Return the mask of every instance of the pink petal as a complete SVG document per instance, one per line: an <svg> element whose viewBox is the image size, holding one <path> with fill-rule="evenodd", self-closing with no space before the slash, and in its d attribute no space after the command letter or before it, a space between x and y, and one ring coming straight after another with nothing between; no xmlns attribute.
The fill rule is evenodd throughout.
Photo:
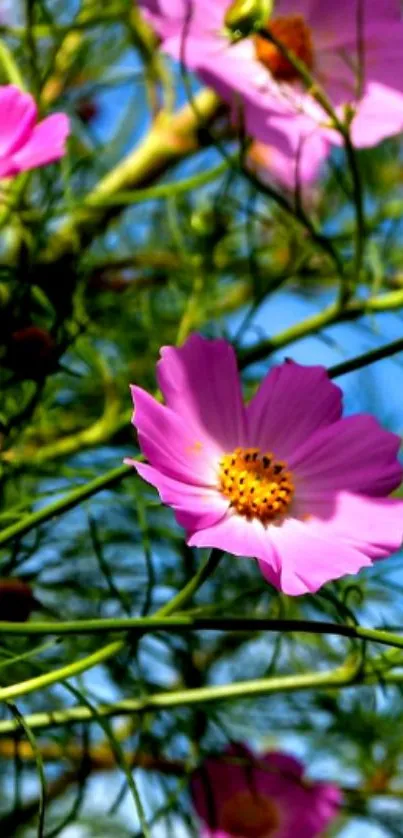
<svg viewBox="0 0 403 838"><path fill-rule="evenodd" d="M357 27L359 7L358 3L362 2L364 26L361 34L365 37L367 33L367 27L374 23L380 26L383 22L398 23L400 16L399 0L338 0L337 4L333 2L323 2L323 0L313 0L307 19L313 33L314 44L319 49L330 46L341 49L344 45L357 42L358 36ZM300 3L295 3L296 8Z"/></svg>
<svg viewBox="0 0 403 838"><path fill-rule="evenodd" d="M191 785L192 795L196 810L200 817L207 823L212 821L209 805L209 791L213 794L216 813L228 799L239 792L244 790L248 780L253 782L256 772L254 764L256 758L249 748L242 744L235 744L227 748L217 757L212 756L206 759L201 768L192 774ZM246 761L244 766L241 762Z"/></svg>
<svg viewBox="0 0 403 838"><path fill-rule="evenodd" d="M327 426L340 418L342 409L342 391L329 380L325 368L319 366L305 367L293 362L285 362L271 370L261 384L256 394L247 407L247 417L250 444L258 447L263 451L272 451L277 458L287 458L318 429Z"/></svg>
<svg viewBox="0 0 403 838"><path fill-rule="evenodd" d="M157 488L162 502L170 506L174 509L176 519L180 525L188 531L204 528L213 525L225 515L228 509L228 501L216 490L188 484L174 480L151 466L132 460L125 461L134 466L141 477Z"/></svg>
<svg viewBox="0 0 403 838"><path fill-rule="evenodd" d="M340 420L327 427L319 428L298 450L294 449L288 459L288 467L294 474L297 496L301 498L308 494L311 498L313 493L334 492L341 490L346 490L371 496L386 496L401 483L403 470L397 458L400 442L398 436L383 429L374 417L367 415L355 415Z"/></svg>
<svg viewBox="0 0 403 838"><path fill-rule="evenodd" d="M378 82L372 81L368 86L365 94L359 105L351 126L351 135L353 143L358 147L369 147L375 145L385 139L403 131L403 92L399 90L393 90ZM403 66L401 71L396 68L396 72L403 72Z"/></svg>
<svg viewBox="0 0 403 838"><path fill-rule="evenodd" d="M357 98L357 78L345 54L336 50L327 50L318 54L316 65L316 73L318 80L325 90L333 106L341 119L344 119L344 107L345 103L350 102L354 103ZM332 137L335 143L339 140L336 132L332 132Z"/></svg>
<svg viewBox="0 0 403 838"><path fill-rule="evenodd" d="M270 538L281 563L279 588L282 592L293 596L316 592L320 587L329 581L337 579L348 574L355 574L363 567L371 565L370 559L357 549L340 540L336 540L331 532L320 536L309 523L303 523L294 519L287 519L282 526L270 528ZM272 573L267 573L267 565L265 561L259 561L261 572L273 585Z"/></svg>
<svg viewBox="0 0 403 838"><path fill-rule="evenodd" d="M288 800L284 799L284 808L289 817L289 822L284 824L284 831L278 833L278 838L318 838L325 834L324 830L338 817L342 800L342 795L338 788L330 784L320 783L313 783L298 789L294 796L290 790Z"/></svg>
<svg viewBox="0 0 403 838"><path fill-rule="evenodd" d="M360 94L360 99L356 106L356 113L351 126L351 134L354 144L358 147L371 146L388 137L401 132L402 128L403 76L403 24L395 21L386 24L380 19L366 26L364 36L363 88ZM357 98L358 91L356 74L352 69L351 62L358 64L356 37L355 31L348 40L346 36L345 50L326 49L319 52L317 56L317 75L337 109L340 117L344 119L344 103L349 102L354 103ZM338 142L337 134L334 134L334 142Z"/></svg>
<svg viewBox="0 0 403 838"><path fill-rule="evenodd" d="M0 87L0 111L1 115L0 126L0 158L9 156L28 140L35 121L37 112L36 105L32 96L22 91L17 87L13 85Z"/></svg>
<svg viewBox="0 0 403 838"><path fill-rule="evenodd" d="M27 141L17 152L13 154L13 161L18 168L18 171L23 171L42 166L60 159L65 153L65 144L70 128L69 119L65 114L59 113L48 117L36 125Z"/></svg>
<svg viewBox="0 0 403 838"><path fill-rule="evenodd" d="M246 423L239 376L234 350L226 340L207 340L200 335L194 333L181 348L165 347L160 351L162 357L157 366L157 374L158 382L169 408L179 414L184 424L189 425L196 434L214 441L214 448L229 452L238 446L245 445Z"/></svg>
<svg viewBox="0 0 403 838"><path fill-rule="evenodd" d="M298 14L302 15L306 20L310 18L312 8L315 4L316 0L276 0L275 7L275 13L272 17L283 17Z"/></svg>
<svg viewBox="0 0 403 838"><path fill-rule="evenodd" d="M308 523L310 530L323 537L333 537L341 540L373 559L388 556L400 548L403 540L403 501L392 498L373 498L340 491L336 496L327 497L323 492L313 494L312 498L304 497L304 513L309 516Z"/></svg>
<svg viewBox="0 0 403 838"><path fill-rule="evenodd" d="M250 520L232 511L214 525L195 532L188 539L188 545L198 547L214 547L237 556L260 558L265 567L265 576L275 587L279 587L279 577L280 565L277 553L270 535L271 529L265 528L261 522L257 519Z"/></svg>
<svg viewBox="0 0 403 838"><path fill-rule="evenodd" d="M379 21L368 27L366 37L365 68L365 78L367 82L373 81L388 86L392 89L403 90L403 81L401 77L401 70L403 66L402 46L403 42L403 22L383 23Z"/></svg>
<svg viewBox="0 0 403 838"><path fill-rule="evenodd" d="M17 174L18 174L18 168L13 162L13 158L9 158L1 159L0 157L0 178L9 178Z"/></svg>
<svg viewBox="0 0 403 838"><path fill-rule="evenodd" d="M313 183L319 176L321 167L330 152L330 144L324 138L319 129L314 127L310 132L297 129L299 119L295 117L296 129L295 135L290 131L284 133L281 143L269 145L256 141L252 144L248 159L248 164L259 176L263 180L280 185L293 192L300 186ZM295 139L295 147L291 152L290 143L291 139Z"/></svg>
<svg viewBox="0 0 403 838"><path fill-rule="evenodd" d="M180 416L168 407L162 405L139 387L131 387L134 405L133 424L137 428L140 448L152 466L174 480L194 485L215 487L217 480L217 465L221 451L197 428L197 432Z"/></svg>
<svg viewBox="0 0 403 838"><path fill-rule="evenodd" d="M281 753L272 752L261 757L260 764L266 765L268 770L262 770L259 774L259 792L278 802L284 820L276 838L317 838L322 835L324 830L338 815L342 799L341 790L336 786L331 784L312 781L308 782L304 781L304 767L299 761L288 755Z"/></svg>
<svg viewBox="0 0 403 838"><path fill-rule="evenodd" d="M282 752L270 751L258 757L260 765L261 764L271 770L265 773L265 778L279 775L288 779L286 780L300 782L304 773L304 767L301 761L290 755Z"/></svg>

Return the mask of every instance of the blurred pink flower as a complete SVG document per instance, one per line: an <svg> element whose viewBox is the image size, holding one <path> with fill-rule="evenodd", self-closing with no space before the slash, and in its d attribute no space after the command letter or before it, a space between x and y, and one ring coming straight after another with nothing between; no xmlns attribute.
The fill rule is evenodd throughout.
<svg viewBox="0 0 403 838"><path fill-rule="evenodd" d="M37 123L37 108L33 97L13 85L0 87L0 178L10 178L21 172L48 164L61 158L65 152L65 142L69 132L69 119L64 113L56 113Z"/></svg>
<svg viewBox="0 0 403 838"><path fill-rule="evenodd" d="M303 61L323 87L339 117L344 120L347 108L352 117L351 132L353 143L358 147L371 146L403 130L403 29L399 0L340 0L336 3L325 0L276 0L273 15L266 27ZM300 82L294 69L274 46L260 36L252 36L232 45L224 28L224 19L230 5L229 0L140 0L150 21L163 40L163 49L195 72L238 111L241 99L246 127L250 134L263 142L276 145L276 133L285 132L293 148L297 143L296 137L310 135L315 127L333 143L339 144L341 140L339 133L329 129L329 118ZM362 9L362 24L360 28L360 9Z"/></svg>
<svg viewBox="0 0 403 838"><path fill-rule="evenodd" d="M195 333L181 348L163 347L157 369L157 380L166 402L164 406L137 386L132 387L134 406L133 422L138 432L139 445L149 464L129 460L143 478L157 488L163 502L173 507L178 523L185 528L189 546L215 547L238 556L255 557L265 578L277 588L292 596L315 591L325 583L370 565L373 560L389 555L401 546L403 535L403 501L386 497L402 481L402 468L397 458L401 438L383 429L372 416L363 414L342 418L342 394L321 366L304 367L289 361L271 369L251 401L244 406L234 351L226 340L208 340Z"/></svg>
<svg viewBox="0 0 403 838"><path fill-rule="evenodd" d="M303 776L304 767L299 761L283 753L273 752L257 756L243 745L233 745L220 756L208 758L192 777L192 798L197 813L202 823L202 838L316 838L336 819L340 808L342 796L338 787L329 783L310 781Z"/></svg>
<svg viewBox="0 0 403 838"><path fill-rule="evenodd" d="M220 96L231 105L234 124L242 119L250 136L260 141L262 151L265 144L266 150L260 157L261 169L265 169L274 183L293 190L298 186L311 183L318 179L322 165L330 153L331 143L310 117L297 113L288 103L280 100L274 84L275 95L270 95L270 78L268 72L256 59L254 43L249 39L233 46L223 32L225 12L231 3L220 0L139 0L149 20L163 40L162 48L176 59L183 60L188 68L196 71L201 79L215 89Z"/></svg>

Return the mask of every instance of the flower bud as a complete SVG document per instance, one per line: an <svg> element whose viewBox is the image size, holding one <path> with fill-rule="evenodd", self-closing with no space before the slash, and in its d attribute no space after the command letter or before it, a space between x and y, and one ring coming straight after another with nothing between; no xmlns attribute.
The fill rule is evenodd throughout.
<svg viewBox="0 0 403 838"><path fill-rule="evenodd" d="M34 380L41 379L52 371L56 364L56 348L54 340L47 330L32 325L13 332L10 339L7 357L7 362L19 377Z"/></svg>
<svg viewBox="0 0 403 838"><path fill-rule="evenodd" d="M94 98L88 97L83 97L79 99L76 105L76 112L79 117L84 124L88 124L92 122L98 115L98 106Z"/></svg>
<svg viewBox="0 0 403 838"><path fill-rule="evenodd" d="M233 0L226 13L224 20L225 26L230 35L231 40L236 41L246 38L267 25L272 13L274 4L274 0Z"/></svg>
<svg viewBox="0 0 403 838"><path fill-rule="evenodd" d="M36 601L30 585L16 578L5 578L0 580L0 621L15 622L25 622L29 617L36 606Z"/></svg>

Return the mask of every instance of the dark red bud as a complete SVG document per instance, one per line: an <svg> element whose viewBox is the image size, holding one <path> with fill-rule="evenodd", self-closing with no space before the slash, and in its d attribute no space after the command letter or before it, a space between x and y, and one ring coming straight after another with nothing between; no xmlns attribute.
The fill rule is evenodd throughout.
<svg viewBox="0 0 403 838"><path fill-rule="evenodd" d="M54 340L47 330L36 326L28 326L12 333L10 340L7 359L10 366L20 377L27 378L37 379L43 377L54 369L56 360L56 348Z"/></svg>
<svg viewBox="0 0 403 838"><path fill-rule="evenodd" d="M15 578L8 579L0 579L0 621L17 622L25 622L29 617L36 605L36 601L31 588L27 583Z"/></svg>
<svg viewBox="0 0 403 838"><path fill-rule="evenodd" d="M79 117L83 123L87 124L91 122L98 114L99 110L96 101L88 97L84 97L78 101L76 105L76 112Z"/></svg>

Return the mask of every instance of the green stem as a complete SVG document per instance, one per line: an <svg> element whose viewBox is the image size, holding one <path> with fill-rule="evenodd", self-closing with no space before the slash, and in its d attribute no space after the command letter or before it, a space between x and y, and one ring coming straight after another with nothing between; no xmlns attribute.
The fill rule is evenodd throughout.
<svg viewBox="0 0 403 838"><path fill-rule="evenodd" d="M15 85L24 91L27 89L17 63L15 60L13 55L5 41L0 39L0 61L9 82Z"/></svg>
<svg viewBox="0 0 403 838"><path fill-rule="evenodd" d="M380 360L393 356L403 350L403 338L402 338L375 349L362 354L356 357L333 366L328 371L329 377L334 378L339 376L362 368Z"/></svg>
<svg viewBox="0 0 403 838"><path fill-rule="evenodd" d="M160 631L244 631L293 632L322 635L343 636L348 638L365 640L396 648L403 648L403 636L380 629L372 629L357 625L339 624L322 621L310 621L298 619L274 619L258 617L225 617L217 618L193 616L188 614L176 613L174 617L168 615L178 612L180 608L212 573L221 558L213 552L209 560L201 568L184 589L177 594L169 603L161 608L152 617L114 618L68 621L51 623L47 622L17 623L0 621L0 635L21 635L25 636L102 634L112 632L126 632L143 634Z"/></svg>
<svg viewBox="0 0 403 838"><path fill-rule="evenodd" d="M145 189L137 189L130 191L121 191L102 198L97 202L97 206L118 206L122 206L165 198L183 194L197 189L212 182L225 173L230 163L226 160L209 170L200 172L191 177L182 180L170 182Z"/></svg>
<svg viewBox="0 0 403 838"><path fill-rule="evenodd" d="M47 687L55 683L82 673L91 668L103 662L119 652L123 646L123 641L115 641L92 654L58 669L13 685L8 686L0 689L0 701L5 701L16 698Z"/></svg>
<svg viewBox="0 0 403 838"><path fill-rule="evenodd" d="M210 576L213 574L222 558L223 553L220 550L212 549L209 557L183 589L176 594L171 600L155 612L154 618L167 617L184 606L193 596Z"/></svg>
<svg viewBox="0 0 403 838"><path fill-rule="evenodd" d="M127 699L114 703L97 706L97 716L106 717L129 715L157 710L230 700L253 698L266 695L317 689L330 689L346 687L355 683L365 683L365 676L360 671L357 661L350 660L340 667L333 670L317 673L306 673L299 675L288 675L255 680L244 681L217 686L209 686L187 690L163 692L136 699ZM31 730L47 729L53 726L71 724L79 722L89 722L93 720L93 713L85 706L78 706L64 710L29 714L24 718ZM0 736L9 735L17 728L14 721L0 721Z"/></svg>
<svg viewBox="0 0 403 838"><path fill-rule="evenodd" d="M264 340L254 346L239 353L239 362L241 370L249 365L265 358L271 353L291 344L302 338L316 333L326 327L339 323L354 320L363 315L375 312L387 311L397 309L403 306L403 292L400 290L382 294L371 299L361 299L351 300L344 309L340 309L339 303L333 303L323 310L318 312L299 322L278 334Z"/></svg>
<svg viewBox="0 0 403 838"><path fill-rule="evenodd" d="M347 129L343 135L347 158L349 163L353 184L353 190L355 213L355 246L354 269L354 282L358 284L360 280L362 267L364 258L364 252L366 233L365 227L364 204L363 188L361 176L356 153L351 141L350 135ZM351 282L342 282L339 300L340 307L344 307L354 290L354 283L351 288Z"/></svg>

